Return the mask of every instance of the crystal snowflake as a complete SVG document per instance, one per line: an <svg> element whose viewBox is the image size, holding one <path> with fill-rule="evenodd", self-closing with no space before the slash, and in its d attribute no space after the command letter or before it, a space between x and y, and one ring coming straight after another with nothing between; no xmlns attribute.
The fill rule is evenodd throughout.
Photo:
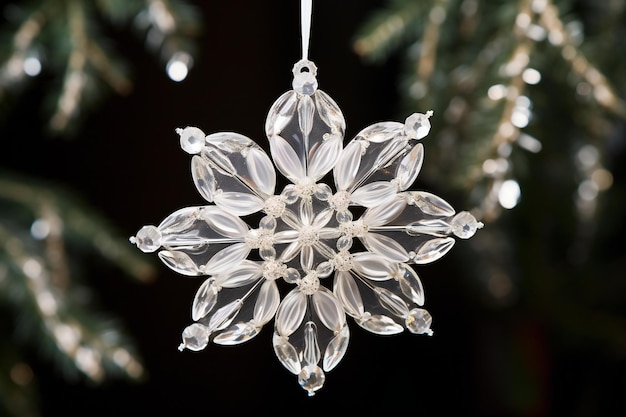
<svg viewBox="0 0 626 417"><path fill-rule="evenodd" d="M283 94L270 109L265 126L272 160L256 142L240 134L224 132L206 135L196 127L177 129L182 149L193 156L191 162L192 177L201 196L210 204L177 210L156 226L145 226L130 240L145 252L158 251L159 258L173 270L183 275L207 277L196 292L192 307L193 323L183 330L180 349L203 350L209 342L234 346L257 336L264 325L274 319L273 348L280 363L298 377L298 382L311 396L324 385L325 374L337 366L346 352L350 335L346 314L365 330L380 335L398 334L406 329L415 334L432 334L430 313L424 309L423 285L411 264L429 264L445 255L459 238L468 239L483 225L467 212L456 212L444 199L424 191L408 191L421 169L425 152L420 140L429 133L431 112L411 114L404 122L379 122L364 129L343 148L345 120L333 98L317 88L315 64L305 59L294 65L293 89ZM277 174L271 159L289 184L276 194ZM257 213L258 227L251 227L241 218ZM281 300L280 280L292 286ZM334 190L322 180L334 183Z"/></svg>

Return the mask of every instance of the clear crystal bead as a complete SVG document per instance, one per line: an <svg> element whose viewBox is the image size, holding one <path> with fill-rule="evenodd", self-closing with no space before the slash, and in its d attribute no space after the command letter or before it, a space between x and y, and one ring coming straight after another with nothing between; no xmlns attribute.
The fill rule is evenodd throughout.
<svg viewBox="0 0 626 417"><path fill-rule="evenodd" d="M318 366L314 365L310 365L303 368L300 372L298 376L298 381L302 388L306 390L309 396L313 396L317 390L319 390L323 385L325 381L325 374L323 370Z"/></svg>
<svg viewBox="0 0 626 417"><path fill-rule="evenodd" d="M284 277L285 282L292 284L296 284L301 277L299 272L297 269L293 268L289 268L286 270L286 274Z"/></svg>
<svg viewBox="0 0 626 417"><path fill-rule="evenodd" d="M432 317L428 311L424 309L416 308L411 310L405 320L406 327L409 331L415 334L425 334L432 335L433 332L430 328L432 321Z"/></svg>
<svg viewBox="0 0 626 417"><path fill-rule="evenodd" d="M432 113L428 112L428 114L414 113L407 118L405 122L404 130L404 134L410 138L417 139L421 139L429 133L431 126L429 118Z"/></svg>
<svg viewBox="0 0 626 417"><path fill-rule="evenodd" d="M259 229L262 231L266 232L270 232L270 233L274 231L276 227L276 221L274 217L270 216L264 216L259 222Z"/></svg>
<svg viewBox="0 0 626 417"><path fill-rule="evenodd" d="M198 323L194 323L185 328L182 334L183 343L179 346L179 350L186 348L193 351L198 351L203 349L207 346L209 338L209 332L206 326Z"/></svg>
<svg viewBox="0 0 626 417"><path fill-rule="evenodd" d="M287 337L282 337L276 331L273 336L273 341L274 351L281 364L292 373L298 375L301 369L300 360L297 352L294 346L290 344Z"/></svg>
<svg viewBox="0 0 626 417"><path fill-rule="evenodd" d="M219 289L215 283L215 279L211 277L204 282L197 291L192 306L192 319L195 321L199 320L206 316L213 308L216 305L218 296Z"/></svg>
<svg viewBox="0 0 626 417"><path fill-rule="evenodd" d="M157 227L153 226L143 226L138 232L136 236L131 238L131 242L135 243L139 249L146 253L153 252L161 247L161 233Z"/></svg>
<svg viewBox="0 0 626 417"><path fill-rule="evenodd" d="M332 195L332 189L327 184L321 183L316 186L316 188L314 194L316 198L317 198L321 201L327 201Z"/></svg>
<svg viewBox="0 0 626 417"><path fill-rule="evenodd" d="M342 211L337 211L336 215L336 219L340 224L347 223L352 221L353 217L352 213L348 210L347 209Z"/></svg>
<svg viewBox="0 0 626 417"><path fill-rule="evenodd" d="M466 211L461 211L451 220L450 224L452 228L453 233L458 237L463 239L467 239L472 237L478 229L483 228L483 223L477 221L473 215Z"/></svg>
<svg viewBox="0 0 626 417"><path fill-rule="evenodd" d="M383 315L369 315L369 313L367 313L363 316L364 317L356 322L363 328L375 334L384 335L391 335L398 334L402 333L404 329L401 325L397 323L391 318L387 316Z"/></svg>
<svg viewBox="0 0 626 417"><path fill-rule="evenodd" d="M332 273L333 269L332 263L328 261L324 261L326 262L322 262L317 266L316 271L318 277L323 278L328 276Z"/></svg>
<svg viewBox="0 0 626 417"><path fill-rule="evenodd" d="M262 259L267 260L274 259L276 256L276 250L271 246L264 246L266 247L261 247L259 250L259 254Z"/></svg>
<svg viewBox="0 0 626 417"><path fill-rule="evenodd" d="M336 244L337 250L341 252L342 251L347 251L352 247L353 241L352 236L342 236L337 240Z"/></svg>
<svg viewBox="0 0 626 417"><path fill-rule="evenodd" d="M415 256L410 260L417 264L424 264L431 263L439 259L449 252L456 242L454 238L450 237L446 237L444 238L434 238L426 241L419 245L415 250Z"/></svg>
<svg viewBox="0 0 626 417"><path fill-rule="evenodd" d="M317 89L318 85L316 78L312 74L308 72L302 72L294 77L293 84L293 89L298 93L309 96L313 95Z"/></svg>
<svg viewBox="0 0 626 417"><path fill-rule="evenodd" d="M316 78L317 68L313 62L306 60L301 60L295 64L292 71L294 75L293 83L292 84L293 88L297 93L309 96L313 95L317 89L318 84Z"/></svg>
<svg viewBox="0 0 626 417"><path fill-rule="evenodd" d="M206 135L199 128L193 127L187 127L183 129L177 129L177 132L180 136L180 140L181 148L186 152L190 154L199 154L202 150L205 144L205 139Z"/></svg>
<svg viewBox="0 0 626 417"><path fill-rule="evenodd" d="M349 328L345 323L343 327L329 343L324 354L323 370L327 372L332 370L341 360L346 353L349 341Z"/></svg>

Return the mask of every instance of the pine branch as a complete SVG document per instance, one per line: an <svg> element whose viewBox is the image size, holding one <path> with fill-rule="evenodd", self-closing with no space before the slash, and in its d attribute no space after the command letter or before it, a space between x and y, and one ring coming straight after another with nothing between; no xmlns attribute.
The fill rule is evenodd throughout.
<svg viewBox="0 0 626 417"><path fill-rule="evenodd" d="M61 85L60 90L51 90L50 133L69 137L78 131L80 121L86 110L95 106L100 97L111 92L122 95L127 94L132 90L132 82L123 59L118 57L104 45L103 36L99 34L102 20L107 20L116 25L134 24L139 30L140 36L146 36L146 47L165 63L179 61L191 68L195 51L195 42L200 30L198 13L183 0L135 0L124 2L116 0L100 0L96 2L85 0L38 0L33 9L22 9L22 16L18 25L5 30L5 35L11 34L11 48L0 62L0 102L5 102L27 85L27 80L43 71L52 75Z"/></svg>
<svg viewBox="0 0 626 417"><path fill-rule="evenodd" d="M354 42L354 48L358 55L372 61L380 61L386 58L408 38L409 30L414 28L420 30L422 23L420 18L428 9L427 2L408 2L395 2L388 8L380 10L371 17L363 26L359 31Z"/></svg>
<svg viewBox="0 0 626 417"><path fill-rule="evenodd" d="M67 378L81 374L95 383L116 375L138 380L143 374L143 367L131 340L113 318L95 308L84 282L90 271L77 260L82 257L75 254L78 248L83 252L88 248L142 283L154 276L154 266L129 249L127 240L116 234L114 229L97 214L66 192L55 190L47 184L38 185L33 182L4 175L0 180L0 305L8 307L15 320L9 340L40 353L60 366Z"/></svg>
<svg viewBox="0 0 626 417"><path fill-rule="evenodd" d="M400 46L404 46L402 83L406 109L402 113L433 109L436 115L432 122L440 135L441 148L431 151L439 161L429 180L440 185L453 184L471 195L476 204L475 213L488 221L495 221L502 212L501 199L502 187L508 180L517 181L515 171L516 148L537 152L542 146L533 131L541 130L533 121L532 103L549 98L541 96L543 90L532 87L541 80L541 75L554 72L554 59L560 59L570 74L568 83L560 87L569 90L572 98L587 89L586 97L592 101L590 111L600 119L614 116L622 119L626 117L625 106L606 76L596 65L587 59L553 1L519 0L515 2L463 1L434 0L430 2L416 2L406 0L394 2L374 15L362 28L354 43L355 52L371 60L386 58ZM604 115L594 111L593 104L604 110ZM560 7L565 10L570 3L562 0Z"/></svg>
<svg viewBox="0 0 626 417"><path fill-rule="evenodd" d="M397 53L401 60L400 88L403 100L401 114L434 110L432 134L427 150L431 163L423 167L419 176L437 187L456 191L474 204L473 214L487 224L479 239L471 242L467 259L460 263L472 266L468 273L467 292L486 309L498 312L506 309L527 322L539 317L550 334L573 339L621 359L626 345L624 312L612 298L623 300L624 286L612 285L613 291L602 290L608 278L622 277L623 261L607 267L615 256L614 244L622 238L614 226L625 205L608 166L620 164L610 152L610 144L623 136L626 108L623 96L626 89L626 61L623 49L625 3L575 0L527 0L505 1L477 0L437 0L421 2L397 0L364 24L352 47L366 59L379 60ZM408 21L397 18L399 9L426 6ZM598 229L615 240L601 241Z"/></svg>

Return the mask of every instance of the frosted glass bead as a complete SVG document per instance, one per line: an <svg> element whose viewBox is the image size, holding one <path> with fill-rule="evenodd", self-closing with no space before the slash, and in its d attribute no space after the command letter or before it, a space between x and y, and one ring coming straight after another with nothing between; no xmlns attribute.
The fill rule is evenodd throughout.
<svg viewBox="0 0 626 417"><path fill-rule="evenodd" d="M340 223L348 223L352 221L353 217L352 213L348 210L347 209L342 211L337 211L336 216L336 220Z"/></svg>
<svg viewBox="0 0 626 417"><path fill-rule="evenodd" d="M452 206L440 197L424 191L411 191L406 194L407 201L409 204L417 206L423 213L434 216L451 216L455 214L455 211Z"/></svg>
<svg viewBox="0 0 626 417"><path fill-rule="evenodd" d="M296 284L300 279L300 274L298 270L294 268L289 268L286 270L286 274L284 278L285 282L292 284Z"/></svg>
<svg viewBox="0 0 626 417"><path fill-rule="evenodd" d="M273 247L269 246L271 247L264 247L259 250L259 254L262 259L266 260L270 260L275 258L276 256L276 251Z"/></svg>
<svg viewBox="0 0 626 417"><path fill-rule="evenodd" d="M259 295L255 304L253 316L255 324L260 327L270 321L274 317L280 302L280 294L275 281L271 280L268 280L263 283L259 292Z"/></svg>
<svg viewBox="0 0 626 417"><path fill-rule="evenodd" d="M336 246L338 251L347 251L352 247L353 241L352 236L341 236L337 241Z"/></svg>
<svg viewBox="0 0 626 417"><path fill-rule="evenodd" d="M190 154L199 154L202 150L205 144L205 139L206 135L198 128L194 127L185 127L187 128L177 130L180 136L180 144L182 149L186 152Z"/></svg>
<svg viewBox="0 0 626 417"><path fill-rule="evenodd" d="M417 139L421 139L425 137L429 132L431 127L429 120L431 114L430 112L426 114L416 113L411 115L406 119L404 129L404 134L410 138Z"/></svg>
<svg viewBox="0 0 626 417"><path fill-rule="evenodd" d="M466 211L458 213L452 220L450 223L451 224L453 233L458 237L463 239L467 239L473 236L477 230L483 227L482 223L477 221L473 215Z"/></svg>
<svg viewBox="0 0 626 417"><path fill-rule="evenodd" d="M322 184L318 184L316 188L314 193L315 197L321 201L327 201L332 195L332 189L327 184L321 183Z"/></svg>
<svg viewBox="0 0 626 417"><path fill-rule="evenodd" d="M154 226L143 226L137 233L136 237L131 238L131 241L136 244L139 249L146 253L153 252L161 247L161 232Z"/></svg>
<svg viewBox="0 0 626 417"><path fill-rule="evenodd" d="M179 348L179 350L186 348L193 351L198 351L203 349L207 346L209 338L209 332L207 328L203 325L198 323L194 323L184 329L182 336L183 342Z"/></svg>
<svg viewBox="0 0 626 417"><path fill-rule="evenodd" d="M318 87L317 80L311 74L307 73L300 73L295 79L294 77L293 87L295 91L301 94L309 96L314 94Z"/></svg>
<svg viewBox="0 0 626 417"><path fill-rule="evenodd" d="M264 216L259 222L259 228L261 231L268 232L273 232L276 227L276 221L274 217L270 216Z"/></svg>
<svg viewBox="0 0 626 417"><path fill-rule="evenodd" d="M317 390L319 390L323 385L325 381L325 374L323 370L318 366L311 365L303 368L300 372L298 376L298 381L302 388L306 390L309 396L313 396Z"/></svg>
<svg viewBox="0 0 626 417"><path fill-rule="evenodd" d="M430 327L432 322L432 318L430 314L427 310L419 308L415 308L409 312L409 314L406 318L406 326L409 331L415 334L425 334L432 335L433 333Z"/></svg>
<svg viewBox="0 0 626 417"><path fill-rule="evenodd" d="M217 302L219 289L215 283L215 278L209 278L203 283L197 291L192 306L192 319L195 321L199 320L206 316L213 308Z"/></svg>
<svg viewBox="0 0 626 417"><path fill-rule="evenodd" d="M318 85L316 78L317 69L315 65L309 61L302 60L295 64L293 70L294 78L292 84L293 88L297 93L309 96L313 95L317 89Z"/></svg>
<svg viewBox="0 0 626 417"><path fill-rule="evenodd" d="M333 269L332 263L327 261L326 261L319 264L316 269L316 274L317 272L318 277L323 278L328 276L332 273Z"/></svg>

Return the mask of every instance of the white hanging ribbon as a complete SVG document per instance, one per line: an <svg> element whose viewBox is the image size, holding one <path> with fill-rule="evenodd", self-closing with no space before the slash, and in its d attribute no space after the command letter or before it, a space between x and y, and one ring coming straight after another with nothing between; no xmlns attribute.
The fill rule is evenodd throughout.
<svg viewBox="0 0 626 417"><path fill-rule="evenodd" d="M310 34L311 21L312 9L312 0L301 0L301 19L302 41L302 60L308 60L308 54Z"/></svg>

